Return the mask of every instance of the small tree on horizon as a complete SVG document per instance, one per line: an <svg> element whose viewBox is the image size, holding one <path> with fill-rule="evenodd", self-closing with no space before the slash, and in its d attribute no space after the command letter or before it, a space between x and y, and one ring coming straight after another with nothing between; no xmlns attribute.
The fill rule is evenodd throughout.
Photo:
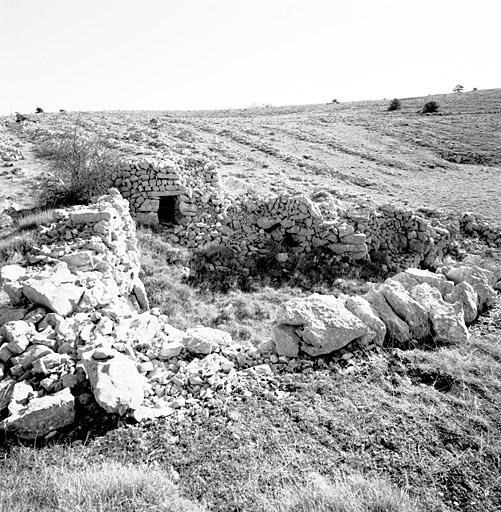
<svg viewBox="0 0 501 512"><path fill-rule="evenodd" d="M453 92L458 93L462 92L464 90L464 86L463 86L459 84L458 84L454 87Z"/></svg>

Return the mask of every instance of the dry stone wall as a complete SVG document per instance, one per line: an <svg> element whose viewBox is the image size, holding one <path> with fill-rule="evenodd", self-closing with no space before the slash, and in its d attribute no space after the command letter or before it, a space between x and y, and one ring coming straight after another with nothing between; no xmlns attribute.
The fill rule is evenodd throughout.
<svg viewBox="0 0 501 512"><path fill-rule="evenodd" d="M233 254L242 259L270 252L270 247L283 247L283 252L299 254L319 250L331 256L353 260L366 259L397 262L404 266L430 265L446 253L455 235L454 230L437 222L432 222L408 209L400 209L390 205L377 206L367 200L349 205L345 203L327 207L314 202L306 196L285 194L265 197L244 195L236 196L223 191L219 186L217 171L214 164L205 158L171 154L169 159L155 161L146 159L121 162L112 178L112 182L130 202L131 212L138 222L153 225L164 223L170 225L168 237L172 243L191 248L206 249L217 244L230 247ZM475 234L495 244L501 244L501 231L494 229L469 213L462 215L458 228L468 234ZM171 203L165 202L165 198L171 198Z"/></svg>

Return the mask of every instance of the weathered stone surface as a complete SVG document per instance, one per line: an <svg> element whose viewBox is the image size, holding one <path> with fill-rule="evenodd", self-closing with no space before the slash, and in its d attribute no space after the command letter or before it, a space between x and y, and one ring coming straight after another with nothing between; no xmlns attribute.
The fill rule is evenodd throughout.
<svg viewBox="0 0 501 512"><path fill-rule="evenodd" d="M302 339L301 350L312 356L327 354L341 348L353 340L366 335L369 331L368 327L346 309L342 301L331 295L314 294L306 299L296 299L289 301L282 305L278 312L276 322L280 324L296 326L296 334Z"/></svg>
<svg viewBox="0 0 501 512"><path fill-rule="evenodd" d="M492 286L495 282L495 274L489 270L483 269L474 265L469 266L449 267L441 269L447 278L457 284L464 282L470 283L477 294L478 294L479 302L478 306L479 310L492 306L497 299L497 295Z"/></svg>
<svg viewBox="0 0 501 512"><path fill-rule="evenodd" d="M231 345L232 341L231 335L224 331L207 327L195 327L187 330L183 341L184 345L188 351L194 354L207 355L221 347L225 347Z"/></svg>
<svg viewBox="0 0 501 512"><path fill-rule="evenodd" d="M150 309L149 301L147 295L145 287L143 283L137 276L133 284L133 292L135 296L142 311L149 311Z"/></svg>
<svg viewBox="0 0 501 512"><path fill-rule="evenodd" d="M296 328L295 326L279 324L272 327L272 339L274 343L274 347L277 354L289 357L297 357L302 340L295 332Z"/></svg>
<svg viewBox="0 0 501 512"><path fill-rule="evenodd" d="M33 303L42 305L54 312L64 317L70 315L75 309L85 290L81 287L71 283L56 284L49 278L30 278L23 283L23 293Z"/></svg>
<svg viewBox="0 0 501 512"><path fill-rule="evenodd" d="M450 267L443 272L447 278L456 284L465 281L473 285L477 282L485 282L491 287L496 281L495 274L489 270L473 265L464 266Z"/></svg>
<svg viewBox="0 0 501 512"><path fill-rule="evenodd" d="M397 282L401 284L408 292L414 287L421 283L416 279L406 272L401 272L395 275L388 279L388 281Z"/></svg>
<svg viewBox="0 0 501 512"><path fill-rule="evenodd" d="M29 310L21 308L16 308L9 305L5 305L0 307L0 327L9 322L14 321L22 320Z"/></svg>
<svg viewBox="0 0 501 512"><path fill-rule="evenodd" d="M429 317L426 310L416 301L415 301L400 283L393 281L386 281L379 289L391 307L400 318L404 319L406 323L409 327L413 337L418 340L424 338L430 334Z"/></svg>
<svg viewBox="0 0 501 512"><path fill-rule="evenodd" d="M93 358L94 350L91 349L82 353L82 359L86 373L89 379L94 396L98 404L109 413L117 413L122 415L129 409L133 410L138 408L142 403L144 396L144 388L145 380L139 373L133 360L118 352L112 358L105 361L99 361Z"/></svg>
<svg viewBox="0 0 501 512"><path fill-rule="evenodd" d="M20 365L24 368L27 369L35 360L54 352L46 346L37 344L29 347L25 352L18 356L11 359L14 365Z"/></svg>
<svg viewBox="0 0 501 512"><path fill-rule="evenodd" d="M136 409L131 412L131 416L135 421L139 422L156 419L162 417L166 417L171 415L174 413L174 409L166 405L162 407L156 407L140 406Z"/></svg>
<svg viewBox="0 0 501 512"><path fill-rule="evenodd" d="M61 368L68 363L70 359L68 355L62 354L58 354L51 351L51 352L39 358L35 359L32 363L33 369L33 373L43 374L47 375Z"/></svg>
<svg viewBox="0 0 501 512"><path fill-rule="evenodd" d="M122 319L120 323L116 326L113 334L117 340L132 343L145 343L153 340L160 331L161 327L157 317L147 312L145 312L135 317L128 319Z"/></svg>
<svg viewBox="0 0 501 512"><path fill-rule="evenodd" d="M36 396L33 389L31 385L23 381L14 384L12 388L10 399L8 406L8 411L10 415L16 414L18 412L27 405L30 398Z"/></svg>
<svg viewBox="0 0 501 512"><path fill-rule="evenodd" d="M10 303L14 306L21 306L25 303L26 299L23 293L23 286L21 283L14 281L7 281L3 286L3 291L6 293L10 300Z"/></svg>
<svg viewBox="0 0 501 512"><path fill-rule="evenodd" d="M470 323L474 321L477 317L479 300L478 295L471 284L465 282L461 282L454 287L451 293L445 296L445 301L452 304L456 303L460 303L463 309L465 322Z"/></svg>
<svg viewBox="0 0 501 512"><path fill-rule="evenodd" d="M467 342L469 339L469 334L464 319L462 304L458 303L451 304L444 301L438 289L431 287L428 283L424 283L413 288L411 292L412 297L422 305L428 312L431 321L433 338L436 342L450 344Z"/></svg>
<svg viewBox="0 0 501 512"><path fill-rule="evenodd" d="M160 359L164 360L179 356L181 352L184 348L184 344L177 340L172 341L168 341L164 342L160 349L158 354Z"/></svg>
<svg viewBox="0 0 501 512"><path fill-rule="evenodd" d="M0 423L0 428L17 435L22 438L30 440L45 435L54 430L70 424L74 421L74 398L69 389L65 389L57 393L39 398L35 398L29 401L29 403L15 414L9 416Z"/></svg>
<svg viewBox="0 0 501 512"><path fill-rule="evenodd" d="M392 309L381 292L374 290L372 290L364 297L374 309L386 326L388 339L390 345L395 343L400 344L406 344L411 339L411 335L409 327L406 322L401 319Z"/></svg>
<svg viewBox="0 0 501 512"><path fill-rule="evenodd" d="M6 265L0 268L0 282L9 281L17 281L21 278L26 275L26 269L19 265L13 264L11 265Z"/></svg>
<svg viewBox="0 0 501 512"><path fill-rule="evenodd" d="M416 280L419 284L426 283L435 288L438 289L442 297L451 292L455 284L451 281L448 281L443 274L437 274L430 271L414 268L409 268L404 271L404 275L407 275L411 277Z"/></svg>
<svg viewBox="0 0 501 512"><path fill-rule="evenodd" d="M348 299L345 305L347 309L364 323L371 330L371 335L366 335L361 342L365 344L371 341L373 341L379 345L383 345L387 331L385 324L379 317L376 312L367 300L361 297L355 296Z"/></svg>

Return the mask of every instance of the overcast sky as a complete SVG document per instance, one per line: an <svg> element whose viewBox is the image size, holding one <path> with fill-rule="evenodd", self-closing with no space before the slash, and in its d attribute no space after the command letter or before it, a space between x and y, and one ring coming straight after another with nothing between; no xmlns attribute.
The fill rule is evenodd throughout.
<svg viewBox="0 0 501 512"><path fill-rule="evenodd" d="M0 114L34 111L38 105L46 110L212 109L249 107L253 104L287 105L416 96L451 92L456 83L462 84L466 90L501 87L501 0L123 0L0 0Z"/></svg>

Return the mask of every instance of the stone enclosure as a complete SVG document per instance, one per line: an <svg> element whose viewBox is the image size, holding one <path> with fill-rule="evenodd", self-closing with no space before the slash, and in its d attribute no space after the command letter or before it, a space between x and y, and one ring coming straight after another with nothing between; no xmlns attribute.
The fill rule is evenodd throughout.
<svg viewBox="0 0 501 512"><path fill-rule="evenodd" d="M497 299L496 289L501 289L501 268L486 269L480 258L470 257L460 264L451 260L435 273L426 270L408 269L374 288L364 297L316 295L286 302L280 309L268 340L256 347L249 343L236 342L226 331L196 325L184 332L170 325L169 319L157 309L150 310L145 290L139 278L139 255L134 223L129 213L129 205L116 190L89 205L55 211L52 224L42 229L42 246L34 248L25 265L8 265L0 269L0 279L9 303L0 304L0 429L26 439L53 435L58 429L71 426L84 410L129 416L137 421L168 415L182 423L186 410L223 408L228 396L250 397L255 392L277 401L285 396L274 379L276 373L300 371L312 364L306 357L330 356L343 349L341 359L348 360L359 348L369 353L383 346L403 346L432 341L439 343L465 343L469 336L467 325ZM295 203L302 214L318 210L305 202Z"/></svg>

